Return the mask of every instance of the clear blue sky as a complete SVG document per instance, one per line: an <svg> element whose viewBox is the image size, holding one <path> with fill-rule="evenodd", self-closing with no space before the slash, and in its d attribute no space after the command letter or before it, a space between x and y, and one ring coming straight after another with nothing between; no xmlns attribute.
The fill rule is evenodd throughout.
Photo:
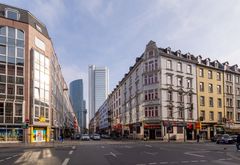
<svg viewBox="0 0 240 165"><path fill-rule="evenodd" d="M140 56L149 40L154 40L159 47L171 47L173 51L179 49L184 53L190 52L195 55L201 54L204 57L210 57L211 60L217 59L221 62L229 61L232 65L236 63L240 64L240 0L203 0L199 1L193 0L97 0L0 0L0 2L29 10L34 15L42 21L47 26L62 68L65 78L68 83L74 79L83 78L85 87L84 92L85 98L87 98L87 81L88 65L94 64L100 66L107 66L110 71L110 89L112 90L134 62L136 57Z"/></svg>

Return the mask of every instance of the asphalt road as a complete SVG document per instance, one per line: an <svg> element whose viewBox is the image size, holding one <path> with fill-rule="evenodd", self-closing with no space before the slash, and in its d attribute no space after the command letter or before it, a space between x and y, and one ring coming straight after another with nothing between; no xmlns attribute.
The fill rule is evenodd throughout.
<svg viewBox="0 0 240 165"><path fill-rule="evenodd" d="M153 141L155 142L133 141L122 141L100 140L102 141L67 142L62 145L57 145L53 147L40 147L24 148L20 147L0 148L0 164L24 164L35 165L39 164L48 165L110 165L161 165L165 164L188 165L192 164L197 165L203 164L210 165L210 164L215 165L240 165L240 152L235 151L235 145L218 145L214 143L191 143L161 142Z"/></svg>

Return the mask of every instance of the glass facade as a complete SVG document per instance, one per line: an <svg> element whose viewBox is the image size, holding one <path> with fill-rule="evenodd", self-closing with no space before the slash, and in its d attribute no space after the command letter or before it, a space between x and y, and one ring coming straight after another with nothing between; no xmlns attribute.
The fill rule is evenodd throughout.
<svg viewBox="0 0 240 165"><path fill-rule="evenodd" d="M34 112L34 122L49 122L49 59L44 55L35 50L33 50L33 54L34 62L33 61L34 68L33 73L34 71L34 80L33 84L34 88L33 92L33 96L34 104L33 102Z"/></svg>
<svg viewBox="0 0 240 165"><path fill-rule="evenodd" d="M23 117L24 113L23 109L24 97L24 37L24 31L10 27L0 26L0 141L15 141L22 140L22 132L21 126L23 122Z"/></svg>

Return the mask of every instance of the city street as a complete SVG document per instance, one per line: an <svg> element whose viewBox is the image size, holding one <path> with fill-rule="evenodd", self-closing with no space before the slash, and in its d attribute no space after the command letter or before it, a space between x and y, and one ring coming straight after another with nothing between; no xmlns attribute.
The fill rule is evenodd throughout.
<svg viewBox="0 0 240 165"><path fill-rule="evenodd" d="M56 144L51 146L31 147L2 147L0 151L0 164L46 164L75 165L79 164L84 165L148 165L175 164L215 164L238 165L240 162L240 152L235 152L235 145L219 145L207 142L198 144L194 142L185 143L177 142L172 142L146 141L148 142L140 141L122 141L103 140L99 141L66 141L62 144Z"/></svg>

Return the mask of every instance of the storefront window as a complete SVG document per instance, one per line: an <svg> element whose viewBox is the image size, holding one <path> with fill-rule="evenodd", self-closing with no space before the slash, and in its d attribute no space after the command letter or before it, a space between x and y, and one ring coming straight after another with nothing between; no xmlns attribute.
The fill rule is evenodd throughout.
<svg viewBox="0 0 240 165"><path fill-rule="evenodd" d="M34 128L32 134L33 135L32 140L34 142L45 142L46 140L46 129L40 128Z"/></svg>
<svg viewBox="0 0 240 165"><path fill-rule="evenodd" d="M23 130L20 128L9 128L5 127L7 128L0 128L0 141L22 141L23 139Z"/></svg>

